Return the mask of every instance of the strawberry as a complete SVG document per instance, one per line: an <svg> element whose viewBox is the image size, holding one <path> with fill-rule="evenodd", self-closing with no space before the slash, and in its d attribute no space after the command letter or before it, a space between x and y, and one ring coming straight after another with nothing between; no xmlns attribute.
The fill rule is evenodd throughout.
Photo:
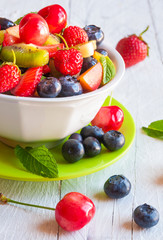
<svg viewBox="0 0 163 240"><path fill-rule="evenodd" d="M50 69L49 65L44 65L43 67L42 74L45 74L50 73L51 70Z"/></svg>
<svg viewBox="0 0 163 240"><path fill-rule="evenodd" d="M20 81L20 77L21 73L19 69L15 64L11 63L5 63L0 66L0 93L2 93L10 90L16 86L19 82Z"/></svg>
<svg viewBox="0 0 163 240"><path fill-rule="evenodd" d="M33 96L34 93L36 89L37 85L40 81L42 76L42 67L37 67L33 68L30 68L26 71L24 75L23 74L19 83L16 87L11 90L11 93L16 96L21 96L26 97Z"/></svg>
<svg viewBox="0 0 163 240"><path fill-rule="evenodd" d="M59 50L58 50L55 55L54 59L54 63L56 70L63 74L64 75L75 75L80 72L82 66L83 60L82 54L76 49L72 48L69 49Z"/></svg>
<svg viewBox="0 0 163 240"><path fill-rule="evenodd" d="M126 68L136 64L143 60L148 56L148 52L149 48L146 42L143 40L142 35L144 33L148 30L149 27L148 27L138 36L134 34L124 38L119 41L116 47L116 49L121 55L125 63Z"/></svg>
<svg viewBox="0 0 163 240"><path fill-rule="evenodd" d="M88 36L85 30L77 26L70 26L66 28L63 33L63 36L67 43L69 47L84 43L88 42Z"/></svg>

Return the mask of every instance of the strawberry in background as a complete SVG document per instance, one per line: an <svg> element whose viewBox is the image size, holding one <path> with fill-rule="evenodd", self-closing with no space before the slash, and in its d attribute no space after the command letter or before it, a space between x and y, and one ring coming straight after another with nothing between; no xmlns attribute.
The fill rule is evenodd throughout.
<svg viewBox="0 0 163 240"><path fill-rule="evenodd" d="M117 45L116 48L116 49L121 55L125 63L126 68L134 65L142 61L148 56L148 52L149 48L147 43L143 40L142 35L148 30L149 26L138 36L134 34L133 34L120 40Z"/></svg>

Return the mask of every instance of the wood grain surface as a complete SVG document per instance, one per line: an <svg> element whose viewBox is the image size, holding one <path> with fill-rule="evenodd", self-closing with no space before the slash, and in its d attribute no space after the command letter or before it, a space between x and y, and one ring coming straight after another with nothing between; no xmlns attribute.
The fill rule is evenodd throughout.
<svg viewBox="0 0 163 240"><path fill-rule="evenodd" d="M138 34L144 30L148 24L150 29L145 33L144 38L148 43L150 47L149 56L146 60L130 68L126 69L125 75L122 80L113 93L113 97L122 103L130 112L134 119L136 126L136 135L134 143L131 149L123 158L113 165L94 174L87 176L74 179L57 182L22 182L0 179L0 192L11 198L16 200L54 207L61 198L67 193L73 191L77 191L85 194L93 200L96 206L96 213L94 219L85 227L79 231L71 233L67 233L59 227L55 221L54 213L50 211L14 205L0 205L0 240L98 240L163 240L163 145L162 141L151 138L143 134L141 130L141 126L146 126L151 122L156 120L163 119L163 33L162 29L163 21L163 0L119 0L115 1L111 0L81 0L61 0L57 3L61 5L67 10L69 25L77 25L83 27L87 24L94 24L101 27L105 34L105 39L114 47L121 38L134 33ZM1 0L0 7L0 16L15 20L25 14L32 11L37 11L43 7L54 3L54 1L36 0L33 1L29 0ZM111 200L103 193L103 186L105 181L114 174L123 174L131 181L132 187L131 193L125 198L120 200ZM160 216L160 220L157 226L146 230L141 229L134 223L132 215L134 209L139 205L144 203L150 204L159 210Z"/></svg>

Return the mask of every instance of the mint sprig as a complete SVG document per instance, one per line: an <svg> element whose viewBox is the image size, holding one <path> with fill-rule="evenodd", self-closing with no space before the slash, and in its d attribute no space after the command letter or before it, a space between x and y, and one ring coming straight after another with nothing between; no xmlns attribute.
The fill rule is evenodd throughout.
<svg viewBox="0 0 163 240"><path fill-rule="evenodd" d="M16 156L27 170L32 173L43 176L44 177L50 178L54 178L58 176L58 169L57 164L54 158L54 157L48 149L44 146L36 147L38 148L26 147L25 149L18 145L17 145L14 151Z"/></svg>
<svg viewBox="0 0 163 240"><path fill-rule="evenodd" d="M103 71L103 76L102 83L100 84L104 85L110 81L112 79L113 79L116 73L116 70L114 64L111 59L107 56L101 56L100 59L101 65L102 63Z"/></svg>
<svg viewBox="0 0 163 240"><path fill-rule="evenodd" d="M163 120L157 120L159 121L155 121L151 123L148 127L142 127L142 129L147 135L152 137L155 138L163 139Z"/></svg>

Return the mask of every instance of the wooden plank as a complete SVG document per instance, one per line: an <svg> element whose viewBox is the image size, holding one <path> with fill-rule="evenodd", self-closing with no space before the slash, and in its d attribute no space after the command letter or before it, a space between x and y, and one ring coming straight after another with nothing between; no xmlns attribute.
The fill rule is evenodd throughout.
<svg viewBox="0 0 163 240"><path fill-rule="evenodd" d="M11 239L21 239L25 240L34 239L44 239L42 240L51 239L57 239L58 227L54 216L54 212L49 210L39 209L12 204L8 204L6 205L0 205L1 218L3 216L3 225L1 220L1 226L0 230L1 236L0 238L4 240ZM3 194L8 197L15 200L30 203L52 207L55 207L59 199L59 182L21 182L1 179L0 184L0 189Z"/></svg>

